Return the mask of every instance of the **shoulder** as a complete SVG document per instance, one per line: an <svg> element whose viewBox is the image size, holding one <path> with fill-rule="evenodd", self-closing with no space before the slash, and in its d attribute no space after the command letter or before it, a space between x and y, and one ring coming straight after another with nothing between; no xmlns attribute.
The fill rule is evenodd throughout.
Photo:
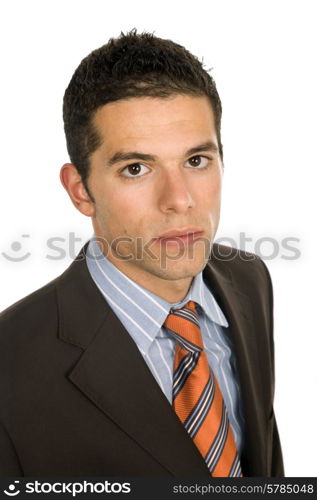
<svg viewBox="0 0 317 500"><path fill-rule="evenodd" d="M206 275L215 284L220 284L223 292L229 288L237 293L242 297L245 297L247 301L256 315L264 315L268 320L272 328L273 320L273 292L272 281L267 267L261 258L254 253L214 243L207 266Z"/></svg>
<svg viewBox="0 0 317 500"><path fill-rule="evenodd" d="M214 242L208 263L220 273L232 282L232 284L247 291L254 287L272 290L272 282L268 268L262 259L256 254L239 249L215 243Z"/></svg>
<svg viewBox="0 0 317 500"><path fill-rule="evenodd" d="M72 283L74 287L67 292L71 295L78 286L80 289L80 283L77 278L82 274L85 262L84 253L87 245L85 245L74 260L62 274L43 286L10 306L0 313L0 332L2 333L4 329L15 329L21 325L25 329L29 326L33 328L44 323L47 325L57 315L58 305L58 288L61 286L68 288Z"/></svg>
<svg viewBox="0 0 317 500"><path fill-rule="evenodd" d="M56 282L58 277L44 286L18 301L0 313L0 343L4 342L12 337L13 333L21 338L31 331L35 334L40 331L43 326L47 327L48 323L53 326L57 308L56 293Z"/></svg>

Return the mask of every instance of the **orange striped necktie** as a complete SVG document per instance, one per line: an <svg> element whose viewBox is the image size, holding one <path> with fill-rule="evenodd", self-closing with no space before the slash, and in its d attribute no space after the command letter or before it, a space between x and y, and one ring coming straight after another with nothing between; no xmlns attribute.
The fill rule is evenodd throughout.
<svg viewBox="0 0 317 500"><path fill-rule="evenodd" d="M215 376L209 366L206 354L204 350L201 332L199 325L195 302L190 301L181 309L171 311L165 321L163 326L168 329L177 341L174 362L173 385L173 408L203 457L213 477L242 477L240 462L227 412L221 391Z"/></svg>

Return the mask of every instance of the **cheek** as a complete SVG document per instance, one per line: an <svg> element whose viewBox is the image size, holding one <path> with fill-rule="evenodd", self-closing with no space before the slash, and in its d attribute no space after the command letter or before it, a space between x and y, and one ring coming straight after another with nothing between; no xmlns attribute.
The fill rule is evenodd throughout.
<svg viewBox="0 0 317 500"><path fill-rule="evenodd" d="M118 189L114 189L109 192L98 193L98 202L96 198L96 219L103 228L103 232L112 238L119 234L133 234L138 228L142 228L144 224L148 225L149 207L145 194L135 196L135 193L132 193L127 190L119 193Z"/></svg>
<svg viewBox="0 0 317 500"><path fill-rule="evenodd" d="M208 208L211 210L215 210L219 206L221 198L221 192L222 182L220 176L216 176L209 179L209 183L207 180L196 188L196 197L199 201L199 205L204 207L205 209Z"/></svg>

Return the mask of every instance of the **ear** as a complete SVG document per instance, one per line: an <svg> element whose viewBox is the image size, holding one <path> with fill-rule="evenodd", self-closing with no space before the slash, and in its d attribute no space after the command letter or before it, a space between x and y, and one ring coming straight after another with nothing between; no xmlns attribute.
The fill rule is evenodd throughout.
<svg viewBox="0 0 317 500"><path fill-rule="evenodd" d="M85 188L80 175L77 170L75 166L71 163L67 163L62 166L60 173L60 179L62 184L66 190L72 202L77 209L83 214L90 217L94 216L95 212L95 206L93 202L89 196Z"/></svg>

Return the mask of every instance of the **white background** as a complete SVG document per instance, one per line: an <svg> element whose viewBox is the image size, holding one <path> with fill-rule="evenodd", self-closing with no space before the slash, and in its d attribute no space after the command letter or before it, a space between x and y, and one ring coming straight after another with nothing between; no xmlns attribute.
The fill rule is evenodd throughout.
<svg viewBox="0 0 317 500"><path fill-rule="evenodd" d="M317 476L316 439L317 408L316 339L316 278L314 254L316 250L316 123L317 117L316 94L317 85L316 70L317 29L314 1L268 0L163 1L151 2L140 0L115 2L95 0L37 1L2 1L0 14L1 58L0 100L1 120L1 173L0 310L59 275L71 261L67 248L70 231L80 240L75 243L75 253L92 234L91 221L75 210L59 182L59 168L68 158L64 141L62 117L62 96L72 74L82 58L114 36L135 27L181 43L205 62L215 78L224 108L222 133L225 157L225 173L221 224L216 238L232 238L240 247L241 233L251 239L245 247L251 251L255 249L263 257L272 257L273 243L265 243L259 238L274 238L276 256L265 260L273 280L275 301L276 393L275 404L287 476ZM65 239L58 244L67 250L67 256L60 260L48 259L45 255L56 256L56 252L48 251L46 240L53 236ZM293 261L282 257L294 255L283 247L283 238L298 238L294 244L301 256ZM28 251L31 256L16 263L8 259L24 256Z"/></svg>

